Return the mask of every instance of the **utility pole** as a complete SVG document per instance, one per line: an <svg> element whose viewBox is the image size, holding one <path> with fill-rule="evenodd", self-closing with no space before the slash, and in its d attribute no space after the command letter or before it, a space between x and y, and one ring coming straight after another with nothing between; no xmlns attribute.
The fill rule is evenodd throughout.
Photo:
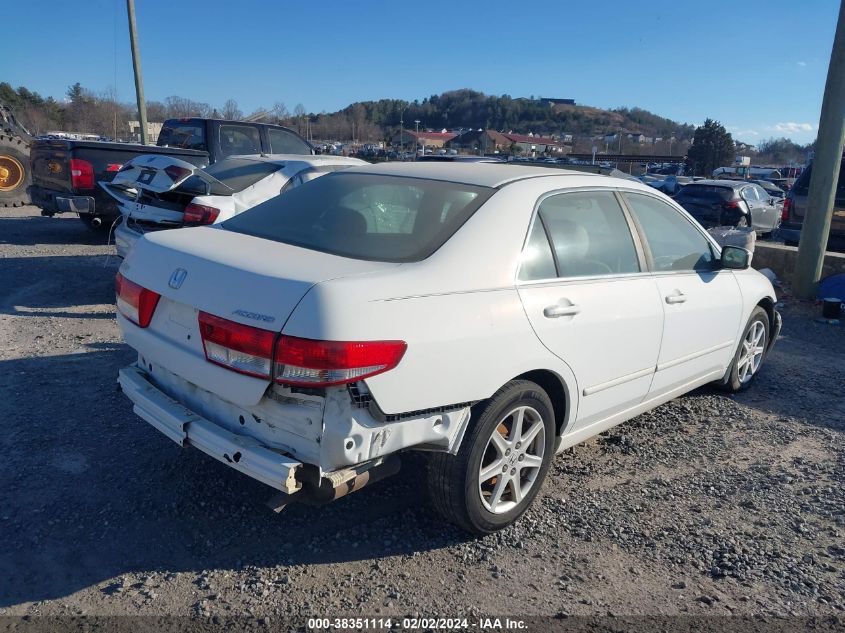
<svg viewBox="0 0 845 633"><path fill-rule="evenodd" d="M135 13L134 0L127 0L127 8L132 57L133 61L134 75L141 136L141 143L146 145L148 141L147 118L141 70L141 64L137 38L137 31Z"/></svg>
<svg viewBox="0 0 845 633"><path fill-rule="evenodd" d="M420 121L419 120L415 120L416 129L415 146L415 156L414 160L416 160L419 152L419 125Z"/></svg>
<svg viewBox="0 0 845 633"><path fill-rule="evenodd" d="M807 203L807 209L803 223L797 256L794 286L795 295L803 300L815 298L817 284L820 278L829 235L833 209L845 138L845 2L841 2L823 99Z"/></svg>

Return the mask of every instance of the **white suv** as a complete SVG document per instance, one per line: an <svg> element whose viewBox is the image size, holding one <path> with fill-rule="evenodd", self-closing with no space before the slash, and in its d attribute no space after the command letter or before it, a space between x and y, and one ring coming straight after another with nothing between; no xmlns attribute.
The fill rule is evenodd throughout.
<svg viewBox="0 0 845 633"><path fill-rule="evenodd" d="M750 386L780 327L772 284L749 266L750 253L735 247L720 248L694 220L668 198L634 181L539 167L435 162L354 167L319 178L217 225L150 234L140 239L121 267L117 281L118 322L129 345L138 350L138 362L120 371L120 384L141 417L181 445L193 445L226 464L285 493L291 501L304 497L331 500L396 470L397 454L409 450L427 451L434 504L446 518L475 533L494 532L519 518L540 490L553 454L710 381L735 391Z"/></svg>

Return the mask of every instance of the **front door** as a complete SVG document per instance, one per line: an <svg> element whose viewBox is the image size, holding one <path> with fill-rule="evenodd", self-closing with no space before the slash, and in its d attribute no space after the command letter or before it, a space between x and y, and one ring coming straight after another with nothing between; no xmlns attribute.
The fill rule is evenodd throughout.
<svg viewBox="0 0 845 633"><path fill-rule="evenodd" d="M717 378L723 374L735 351L742 310L742 299L737 281L731 270L720 270L714 248L702 232L682 212L652 195L625 192L625 198L644 235L654 275L653 279L665 316L659 356L650 393L655 396L666 393L706 376Z"/></svg>

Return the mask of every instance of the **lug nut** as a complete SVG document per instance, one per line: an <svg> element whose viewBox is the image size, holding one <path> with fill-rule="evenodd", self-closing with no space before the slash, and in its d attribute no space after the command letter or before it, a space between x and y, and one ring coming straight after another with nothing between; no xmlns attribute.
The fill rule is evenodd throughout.
<svg viewBox="0 0 845 633"><path fill-rule="evenodd" d="M502 467L502 471L503 473L507 471L507 465L505 465Z"/></svg>
<svg viewBox="0 0 845 633"><path fill-rule="evenodd" d="M509 456L511 454L511 450L509 447L507 450L506 448L505 456Z"/></svg>
<svg viewBox="0 0 845 633"><path fill-rule="evenodd" d="M524 454L520 454L518 460L518 461L522 462L524 459Z"/></svg>
<svg viewBox="0 0 845 633"><path fill-rule="evenodd" d="M517 442L516 444L516 448L519 449L521 446L521 442Z"/></svg>
<svg viewBox="0 0 845 633"><path fill-rule="evenodd" d="M514 468L512 469L511 469L510 473L511 475L515 475L516 469Z"/></svg>

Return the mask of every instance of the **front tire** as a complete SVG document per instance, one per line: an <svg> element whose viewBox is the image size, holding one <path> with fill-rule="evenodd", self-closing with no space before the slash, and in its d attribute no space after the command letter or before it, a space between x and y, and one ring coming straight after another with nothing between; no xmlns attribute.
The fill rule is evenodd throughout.
<svg viewBox="0 0 845 633"><path fill-rule="evenodd" d="M554 451L555 425L552 404L547 394L537 384L524 380L515 380L508 383L488 400L476 406L468 429L457 454L434 453L429 457L428 477L434 508L447 520L474 534L483 535L502 529L516 521L528 508L538 493L546 477Z"/></svg>
<svg viewBox="0 0 845 633"><path fill-rule="evenodd" d="M739 346L733 360L726 380L720 385L724 390L735 393L748 389L756 378L766 354L769 340L770 326L767 313L761 307L757 306L752 313L744 332Z"/></svg>

